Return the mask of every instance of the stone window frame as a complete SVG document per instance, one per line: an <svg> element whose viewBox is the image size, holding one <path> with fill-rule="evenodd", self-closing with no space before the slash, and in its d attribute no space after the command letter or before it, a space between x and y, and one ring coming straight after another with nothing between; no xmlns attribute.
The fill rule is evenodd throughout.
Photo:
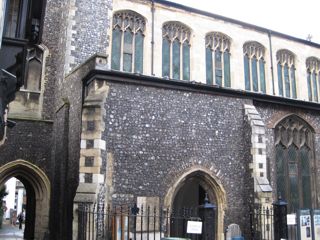
<svg viewBox="0 0 320 240"><path fill-rule="evenodd" d="M300 208L312 208L315 202L313 198L314 194L311 192L316 191L314 174L312 170L315 165L315 148L314 143L315 139L314 130L309 124L299 117L295 115L290 115L281 120L275 127L274 131L275 141L274 139L275 147L276 181L277 196L281 195L282 198L288 202L288 212L291 213ZM290 178L296 174L297 184L297 191L292 192ZM307 185L303 183L304 177L308 177L309 185L310 188L308 192ZM296 172L292 174L292 164L297 164ZM305 197L306 192L310 194L306 197L311 200L307 206ZM298 199L292 200L293 192L298 194ZM305 150L307 151L308 159L303 159L303 155ZM294 149L295 157L290 156L290 149ZM305 176L303 172L307 169L309 171L309 175ZM294 207L294 202L295 200L299 206ZM306 162L310 165L306 168ZM282 166L279 161L283 160ZM281 171L282 167L283 166L283 171Z"/></svg>
<svg viewBox="0 0 320 240"><path fill-rule="evenodd" d="M319 97L320 77L320 59L312 56L313 57L308 57L306 60L307 82L308 92L309 101L313 101L317 102L319 101Z"/></svg>
<svg viewBox="0 0 320 240"><path fill-rule="evenodd" d="M162 76L165 77L177 79L182 80L190 80L190 62L191 56L190 58L191 42L191 29L183 23L175 21L164 22L162 29L162 42L163 40L162 47ZM179 77L177 78L174 77L173 69L174 67L174 61L173 46L175 41L177 41L179 45L179 49L180 55L178 59L180 64L179 69ZM169 61L167 62L164 55L164 40L167 40L169 44ZM185 58L183 57L185 53L183 49L185 45L188 49L189 53L189 57ZM169 75L165 71L165 64L168 64L169 68ZM187 70L183 67L186 62Z"/></svg>
<svg viewBox="0 0 320 240"><path fill-rule="evenodd" d="M276 54L277 64L278 86L278 95L290 98L297 98L297 92L296 85L297 87L295 72L296 68L295 67L295 54L292 52L286 49L279 49ZM286 81L286 68L288 72L287 79L289 81Z"/></svg>
<svg viewBox="0 0 320 240"><path fill-rule="evenodd" d="M206 78L207 84L212 85L212 84L221 86L226 87L231 87L230 64L230 56L231 38L225 34L220 32L211 32L206 35L205 39L206 57ZM219 50L220 54L221 62L221 69L216 67L216 54ZM217 71L221 70L221 82L217 80ZM226 55L229 57L226 59Z"/></svg>
<svg viewBox="0 0 320 240"><path fill-rule="evenodd" d="M266 83L265 58L265 54L266 48L260 43L256 41L246 41L243 46L244 66L245 90L266 93ZM256 62L256 74L254 74L252 65L253 66L254 62ZM256 87L254 83L254 82L254 78L256 78Z"/></svg>
<svg viewBox="0 0 320 240"><path fill-rule="evenodd" d="M112 28L111 53L111 68L115 70L125 71L124 66L124 55L126 54L131 55L131 69L129 72L143 73L143 61L144 45L146 26L146 18L140 14L134 11L130 10L119 10L113 14ZM131 48L125 46L125 32L128 31L132 34L132 44ZM115 46L115 41L120 41L119 52L119 56L116 56L114 51L116 51ZM136 46L138 33L142 38L142 44L139 48ZM140 66L138 66L136 56L138 51L142 52L141 53ZM120 34L120 40L115 38L115 30L119 30ZM114 61L116 58L117 64L120 66L116 66Z"/></svg>

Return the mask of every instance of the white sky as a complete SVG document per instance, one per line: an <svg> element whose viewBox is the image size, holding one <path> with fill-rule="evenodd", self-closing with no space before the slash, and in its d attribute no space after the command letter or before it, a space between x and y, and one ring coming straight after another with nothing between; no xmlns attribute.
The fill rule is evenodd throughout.
<svg viewBox="0 0 320 240"><path fill-rule="evenodd" d="M192 7L198 9L228 17L266 28L306 40L308 35L312 35L312 42L320 43L320 21L319 16L320 4L320 0L268 0L264 1L260 0L169 0L169 1Z"/></svg>

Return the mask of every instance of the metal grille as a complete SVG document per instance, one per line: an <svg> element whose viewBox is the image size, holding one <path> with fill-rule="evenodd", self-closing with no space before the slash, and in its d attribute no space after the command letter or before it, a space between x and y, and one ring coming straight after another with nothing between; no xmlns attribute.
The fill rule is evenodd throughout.
<svg viewBox="0 0 320 240"><path fill-rule="evenodd" d="M201 221L199 214L199 208L184 208L177 210L160 209L141 206L139 208L135 205L130 207L126 205L122 206L107 207L87 204L80 204L78 214L78 240L85 240L101 239L114 240L159 240L164 237L181 237L196 240L200 239L200 235L186 233L187 223L189 221ZM204 227L206 221L202 218L202 223Z"/></svg>

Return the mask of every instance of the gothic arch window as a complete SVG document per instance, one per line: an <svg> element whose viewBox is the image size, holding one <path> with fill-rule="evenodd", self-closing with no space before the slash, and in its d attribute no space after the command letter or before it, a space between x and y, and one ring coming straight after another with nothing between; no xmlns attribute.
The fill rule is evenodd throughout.
<svg viewBox="0 0 320 240"><path fill-rule="evenodd" d="M163 35L162 52L162 77L169 77L175 79L190 80L190 42L191 30L186 26L181 23L177 22L168 22L163 25L162 31Z"/></svg>
<svg viewBox="0 0 320 240"><path fill-rule="evenodd" d="M314 136L313 131L308 124L296 116L290 116L281 121L275 128L276 172L277 193L281 195L282 198L288 201L288 208L289 212L294 212L298 209L303 208L312 208L312 191L314 190L312 186L312 179L313 179L311 170L314 163Z"/></svg>
<svg viewBox="0 0 320 240"><path fill-rule="evenodd" d="M291 98L295 98L297 97L296 93L296 89L295 68L295 58L293 53L288 50L283 49L278 51L276 55L277 59L278 84L278 87L279 95Z"/></svg>
<svg viewBox="0 0 320 240"><path fill-rule="evenodd" d="M319 101L319 97L320 77L320 59L319 59L315 57L310 57L306 59L307 77L307 81L308 91L309 101L314 101L318 102Z"/></svg>
<svg viewBox="0 0 320 240"><path fill-rule="evenodd" d="M143 73L143 57L144 35L146 22L143 16L135 12L127 10L129 11L122 11L116 12L113 16L112 44L111 63L111 68L117 70L132 72Z"/></svg>
<svg viewBox="0 0 320 240"><path fill-rule="evenodd" d="M230 44L231 40L228 36L222 33L218 32L213 32L206 35L205 41L206 51L206 76L207 84L214 84L226 87L230 87L231 83L230 82Z"/></svg>
<svg viewBox="0 0 320 240"><path fill-rule="evenodd" d="M266 93L265 69L265 62L264 60L265 50L264 46L259 43L254 41L249 41L251 42L246 42L243 47L244 59L244 68L245 86L245 90Z"/></svg>

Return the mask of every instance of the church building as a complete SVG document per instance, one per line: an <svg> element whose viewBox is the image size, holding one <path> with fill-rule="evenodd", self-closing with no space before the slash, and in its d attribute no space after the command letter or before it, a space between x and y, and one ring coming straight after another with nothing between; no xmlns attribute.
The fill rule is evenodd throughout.
<svg viewBox="0 0 320 240"><path fill-rule="evenodd" d="M0 51L0 68L22 79L23 84L8 108L7 119L16 123L13 128L5 127L6 134L0 147L0 186L14 176L22 182L27 193L25 239L78 239L79 229L78 212L81 204L145 204L158 208L174 209L201 206L205 197L217 207L213 230L216 240L225 240L225 229L232 223L238 224L246 240L250 235L249 211L258 207L269 207L280 197L287 202L287 213L296 213L300 209L315 209L320 207L320 104L320 44L290 36L276 31L215 14L212 8L207 12L163 0L64 0L5 0L2 40Z"/></svg>

